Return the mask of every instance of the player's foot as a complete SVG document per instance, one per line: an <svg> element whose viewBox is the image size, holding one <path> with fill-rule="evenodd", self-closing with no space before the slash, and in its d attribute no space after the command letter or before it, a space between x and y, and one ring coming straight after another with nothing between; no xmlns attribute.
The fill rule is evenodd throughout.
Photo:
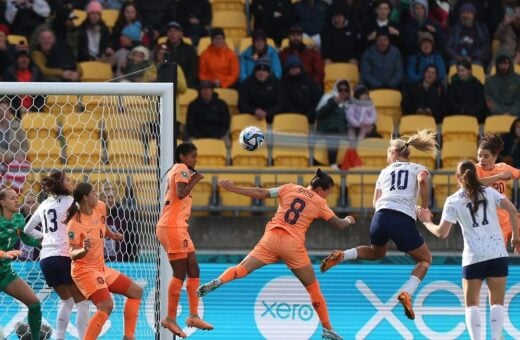
<svg viewBox="0 0 520 340"><path fill-rule="evenodd" d="M178 325L175 320L171 320L167 318L163 318L165 319L161 320L161 325L165 328L166 328L170 331L177 336L181 338L186 338L187 336Z"/></svg>
<svg viewBox="0 0 520 340"><path fill-rule="evenodd" d="M216 289L222 285L221 281L219 279L215 279L205 284L200 286L197 290L197 295L200 297L202 297L206 295L210 292Z"/></svg>
<svg viewBox="0 0 520 340"><path fill-rule="evenodd" d="M342 340L343 338L333 330L331 329L329 329L323 328L322 339L335 340Z"/></svg>
<svg viewBox="0 0 520 340"><path fill-rule="evenodd" d="M189 316L186 320L186 325L189 327L194 327L203 330L213 330L214 328L212 325L206 322L199 317L197 316Z"/></svg>
<svg viewBox="0 0 520 340"><path fill-rule="evenodd" d="M323 274L325 272L334 266L343 261L344 257L344 252L340 250L334 250L324 259L323 259L320 265L320 270Z"/></svg>
<svg viewBox="0 0 520 340"><path fill-rule="evenodd" d="M415 316L412 305L412 301L411 297L409 293L403 291L399 294L398 299L404 308L405 314L408 318L409 319L414 320Z"/></svg>
<svg viewBox="0 0 520 340"><path fill-rule="evenodd" d="M124 335L123 336L122 340L135 340L135 337L131 337Z"/></svg>

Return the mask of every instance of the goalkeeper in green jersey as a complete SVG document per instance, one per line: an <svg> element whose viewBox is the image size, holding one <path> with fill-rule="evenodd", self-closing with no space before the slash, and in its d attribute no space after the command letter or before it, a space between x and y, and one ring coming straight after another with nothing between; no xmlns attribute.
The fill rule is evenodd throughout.
<svg viewBox="0 0 520 340"><path fill-rule="evenodd" d="M21 251L13 249L19 238L24 244L40 248L40 241L33 238L23 233L25 221L23 215L19 213L19 205L17 193L13 190L8 188L0 189L0 290L20 301L28 307L28 321L33 340L40 340L41 314L40 301L29 285L18 276L11 268L11 261L20 255Z"/></svg>

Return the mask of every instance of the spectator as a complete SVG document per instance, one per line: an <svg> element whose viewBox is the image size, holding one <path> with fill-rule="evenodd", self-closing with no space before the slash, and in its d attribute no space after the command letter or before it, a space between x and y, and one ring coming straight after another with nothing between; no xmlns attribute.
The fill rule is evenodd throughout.
<svg viewBox="0 0 520 340"><path fill-rule="evenodd" d="M426 31L430 33L434 36L434 40L442 53L444 52L445 40L444 33L438 23L428 17L429 11L428 13L429 6L427 0L413 0L410 12L410 17L404 22L400 31L401 35L401 39L404 55L407 56L415 52L417 48L417 43L420 31Z"/></svg>
<svg viewBox="0 0 520 340"><path fill-rule="evenodd" d="M448 63L450 66L455 64L462 59L468 59L471 63L486 66L489 60L491 52L490 48L489 33L485 24L475 20L476 12L475 8L472 4L468 3L461 7L460 21L454 24L450 29L448 35L448 42L446 48L446 52L449 60Z"/></svg>
<svg viewBox="0 0 520 340"><path fill-rule="evenodd" d="M487 106L491 115L509 114L510 115L520 116L520 76L514 72L512 60L510 56L505 54L500 53L497 57L495 62L496 70L496 74L487 78L484 87L485 98Z"/></svg>
<svg viewBox="0 0 520 340"><path fill-rule="evenodd" d="M293 25L290 30L289 39L289 45L282 50L279 55L281 63L285 65L287 58L292 55L299 57L304 69L305 73L310 76L319 87L320 92L323 86L324 76L324 64L320 52L314 48L306 46L303 41L303 30L301 26L297 25Z"/></svg>
<svg viewBox="0 0 520 340"><path fill-rule="evenodd" d="M35 31L37 36L37 33L46 26L51 28L57 40L69 46L69 47L73 52L76 57L79 44L78 40L79 38L78 27L76 27L73 20L78 18L73 11L72 4L63 3L62 5L57 8L51 22L47 24L40 25ZM35 36L35 32L31 36L31 41L30 45L33 46L33 41Z"/></svg>
<svg viewBox="0 0 520 340"><path fill-rule="evenodd" d="M380 0L376 2L375 12L377 16L367 23L366 27L363 33L364 44L368 46L374 42L376 38L377 32L380 28L387 27L390 34L390 39L392 44L397 47L400 46L400 33L398 25L390 20L391 7L390 0Z"/></svg>
<svg viewBox="0 0 520 340"><path fill-rule="evenodd" d="M347 131L347 135L350 141L357 145L359 141L363 139L376 131L376 127L377 113L374 104L370 98L368 89L362 85L357 85L354 94L354 99L352 99L346 111L346 117L348 130Z"/></svg>
<svg viewBox="0 0 520 340"><path fill-rule="evenodd" d="M197 98L189 104L187 112L187 122L186 126L187 134L186 139L199 138L209 138L222 139L228 134L230 126L230 117L229 108L226 102L218 98L218 94L213 91L214 85L211 81L203 80L199 83L199 94Z"/></svg>
<svg viewBox="0 0 520 340"><path fill-rule="evenodd" d="M0 24L0 71L4 70L8 67L14 64L15 54L15 47L9 44L7 38L9 33L9 29L5 24Z"/></svg>
<svg viewBox="0 0 520 340"><path fill-rule="evenodd" d="M150 47L150 37L142 31L142 22L141 17L137 9L136 4L132 1L126 1L120 9L116 22L112 30L111 39L112 37L112 47L116 49L120 48L120 39L123 30L128 26L132 26L134 25L138 27L140 32L140 42L145 46Z"/></svg>
<svg viewBox="0 0 520 340"><path fill-rule="evenodd" d="M126 2L127 4L127 0L104 0L100 2L103 4L103 8L110 9L120 10L124 5Z"/></svg>
<svg viewBox="0 0 520 340"><path fill-rule="evenodd" d="M520 118L516 118L513 122L511 126L510 131L501 135L504 145L503 149L500 153L498 162L504 162L516 168L520 168Z"/></svg>
<svg viewBox="0 0 520 340"><path fill-rule="evenodd" d="M302 0L294 3L295 12L297 21L301 26L303 32L308 36L314 40L317 46L321 46L320 34L327 20L327 14L329 7L328 3L322 0ZM290 31L289 36L291 35L292 31Z"/></svg>
<svg viewBox="0 0 520 340"><path fill-rule="evenodd" d="M184 29L184 34L191 39L193 45L197 46L200 38L208 35L212 18L212 10L210 2L207 0L178 0L178 13L177 17L180 21L180 23Z"/></svg>
<svg viewBox="0 0 520 340"><path fill-rule="evenodd" d="M199 80L208 80L214 83L217 87L228 88L233 86L238 81L239 73L239 61L234 51L228 47L225 41L225 35L223 29L219 28L213 28L211 32L211 43L205 51L201 55L199 61Z"/></svg>
<svg viewBox="0 0 520 340"><path fill-rule="evenodd" d="M332 91L323 95L318 104L316 110L316 116L317 126L316 131L320 134L327 135L327 148L329 164L333 167L339 168L336 162L340 138L344 138L347 130L346 123L346 111L350 103L350 85L348 81L344 79L339 79L334 85Z"/></svg>
<svg viewBox="0 0 520 340"><path fill-rule="evenodd" d="M406 68L406 83L410 84L412 83L416 83L422 80L426 66L434 64L439 72L438 77L438 81L443 82L446 75L446 68L442 57L439 52L435 50L434 38L432 34L428 32L419 32L419 51L409 57Z"/></svg>
<svg viewBox="0 0 520 340"><path fill-rule="evenodd" d="M140 37L141 33L140 28L136 25L127 25L123 30L120 37L120 41L119 48L114 54L110 56L109 61L115 71L115 74L119 76L122 74L122 69L127 59L128 55L132 49L140 44Z"/></svg>
<svg viewBox="0 0 520 340"><path fill-rule="evenodd" d="M357 64L362 50L361 41L361 34L354 24L352 20L348 20L349 14L341 7L337 7L332 13L332 18L330 22L325 25L320 35L321 41L321 50L323 59L326 64L334 62L341 62Z"/></svg>
<svg viewBox="0 0 520 340"><path fill-rule="evenodd" d="M111 39L110 32L107 26L101 18L101 13L103 9L99 2L94 0L89 3L86 10L87 16L79 28L78 61L89 61L93 60L98 61L108 61L108 59L114 52L111 46Z"/></svg>
<svg viewBox="0 0 520 340"><path fill-rule="evenodd" d="M36 65L43 73L45 81L79 81L81 75L81 71L76 62L74 55L69 46L62 42L56 40L53 32L49 28L44 28L39 32L37 40L37 48L32 53L31 58Z"/></svg>
<svg viewBox="0 0 520 340"><path fill-rule="evenodd" d="M197 53L195 49L192 45L188 44L183 41L183 32L182 27L177 21L170 21L167 26L167 35L168 39L166 43L172 55L172 60L179 64L183 70L187 83L188 87L196 89L198 81L198 71L199 61Z"/></svg>
<svg viewBox="0 0 520 340"><path fill-rule="evenodd" d="M457 0L450 11L450 27L459 20L461 14L461 10L464 5L469 3L475 7L476 11L476 19L485 24L490 34L490 38L493 36L495 31L498 26L504 15L504 3L509 1L500 1L478 0Z"/></svg>
<svg viewBox="0 0 520 340"><path fill-rule="evenodd" d="M472 66L470 62L466 60L461 60L457 65L457 74L453 76L451 82L448 86L447 92L448 110L449 115L457 115L461 114L465 115L469 115L477 118L480 124L483 124L485 120L487 112L484 93L484 87L477 78L472 75Z"/></svg>
<svg viewBox="0 0 520 340"><path fill-rule="evenodd" d="M447 109L447 101L445 88L438 80L438 71L435 65L428 65L424 72L423 80L417 83L409 85L404 92L402 104L403 111L403 115L418 114L433 116L437 124L441 124Z"/></svg>
<svg viewBox="0 0 520 340"><path fill-rule="evenodd" d="M29 37L38 25L44 23L51 13L47 1L43 0L7 0L7 5L5 15L5 17L11 29L11 33L24 36Z"/></svg>
<svg viewBox="0 0 520 340"><path fill-rule="evenodd" d="M308 119L309 124L314 124L315 116L315 109L320 97L321 92L319 86L305 73L303 64L297 55L289 55L284 64L284 75L282 83L285 94L285 107L284 112L299 113L306 115Z"/></svg>
<svg viewBox="0 0 520 340"><path fill-rule="evenodd" d="M516 2L514 6L509 9L506 13L503 20L498 27L495 33L494 38L500 42L500 51L505 51L509 54L513 56L513 60L514 64L520 64L520 2Z"/></svg>
<svg viewBox="0 0 520 340"><path fill-rule="evenodd" d="M252 45L242 52L239 57L240 65L240 72L239 81L242 82L252 74L257 60L268 58L269 66L271 74L278 79L280 79L282 75L282 69L279 57L275 48L271 46L267 45L267 37L263 31L256 30L252 35Z"/></svg>
<svg viewBox="0 0 520 340"><path fill-rule="evenodd" d="M152 41L159 37L160 32L163 30L165 25L169 28L167 23L177 20L178 17L177 12L177 1L153 0L135 0L136 8L142 19L142 22L145 33L150 35Z"/></svg>
<svg viewBox="0 0 520 340"><path fill-rule="evenodd" d="M259 120L265 119L268 123L272 123L274 115L282 112L284 105L284 94L281 82L271 74L270 61L265 58L257 59L252 75L247 78L240 86L239 91L239 100L238 104L239 112L244 113L252 114Z"/></svg>
<svg viewBox="0 0 520 340"><path fill-rule="evenodd" d="M394 46L390 44L390 35L387 28L381 28L378 31L375 43L364 52L361 61L361 79L363 84L369 89L376 89L383 88L398 89L403 79L403 73L402 58L398 49Z"/></svg>
<svg viewBox="0 0 520 340"><path fill-rule="evenodd" d="M349 18L353 23L354 27L357 27L360 31L364 31L366 28L368 23L373 19L374 7L374 0L332 0L331 6L329 7L328 20L329 21L332 19L333 13L339 9L346 10L350 13Z"/></svg>
<svg viewBox="0 0 520 340"><path fill-rule="evenodd" d="M289 28L295 23L295 11L291 0L253 0L251 7L251 11L253 19L255 31L260 30L266 33L266 35L274 40L276 45L280 46L282 39L286 37L289 31Z"/></svg>
<svg viewBox="0 0 520 340"><path fill-rule="evenodd" d="M144 82L144 73L150 65L150 53L148 49L144 46L135 46L128 55L127 59L121 70L123 76L126 81L135 82Z"/></svg>

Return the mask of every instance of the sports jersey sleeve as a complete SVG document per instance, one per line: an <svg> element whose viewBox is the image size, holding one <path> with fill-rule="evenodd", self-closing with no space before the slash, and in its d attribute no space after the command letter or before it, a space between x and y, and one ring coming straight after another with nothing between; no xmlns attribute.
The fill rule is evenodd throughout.
<svg viewBox="0 0 520 340"><path fill-rule="evenodd" d="M448 198L445 203L443 209L441 219L441 224L443 220L444 221L454 224L456 223L458 214L457 213L457 209L455 205L453 200L450 198Z"/></svg>
<svg viewBox="0 0 520 340"><path fill-rule="evenodd" d="M41 223L40 211L40 207L38 207L29 220L25 226L23 230L24 233L32 237L37 239L41 239L43 238L43 234L35 228Z"/></svg>
<svg viewBox="0 0 520 340"><path fill-rule="evenodd" d="M504 162L504 167L506 171L510 171L512 174L513 178L518 179L520 178L520 170L508 164L505 164Z"/></svg>
<svg viewBox="0 0 520 340"><path fill-rule="evenodd" d="M72 217L74 218L68 222L67 228L68 234L69 244L75 246L82 246L82 242L84 238L84 235L76 221L72 220L76 217Z"/></svg>
<svg viewBox="0 0 520 340"><path fill-rule="evenodd" d="M336 216L334 212L332 210L328 205L329 204L325 203L322 206L320 216L320 217L326 221L327 221Z"/></svg>
<svg viewBox="0 0 520 340"><path fill-rule="evenodd" d="M378 177L375 185L375 189L377 190L381 190L382 188L383 172L381 172Z"/></svg>
<svg viewBox="0 0 520 340"><path fill-rule="evenodd" d="M490 197L491 197L496 206L500 206L501 205L501 201L505 198L505 196L496 190L490 188L486 188L486 194Z"/></svg>
<svg viewBox="0 0 520 340"><path fill-rule="evenodd" d="M183 164L177 168L173 174L173 176L171 176L170 185L175 185L175 183L188 183L190 178L189 174L189 170L187 166Z"/></svg>
<svg viewBox="0 0 520 340"><path fill-rule="evenodd" d="M284 193L288 187L288 185L286 184L278 187L272 188L269 189L269 196L270 198L274 198L279 197L279 196L284 194Z"/></svg>

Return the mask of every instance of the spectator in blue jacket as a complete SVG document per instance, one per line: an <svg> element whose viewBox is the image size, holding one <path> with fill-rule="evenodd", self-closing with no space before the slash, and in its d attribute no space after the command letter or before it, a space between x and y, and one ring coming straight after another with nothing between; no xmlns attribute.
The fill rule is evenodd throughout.
<svg viewBox="0 0 520 340"><path fill-rule="evenodd" d="M278 79L281 79L282 73L282 66L276 49L274 47L267 45L267 35L262 31L258 30L253 33L252 38L253 42L252 45L242 52L239 57L240 65L240 72L239 81L242 82L252 74L257 60L266 58L269 60L269 64L271 75Z"/></svg>
<svg viewBox="0 0 520 340"><path fill-rule="evenodd" d="M435 65L438 71L438 81L443 82L446 75L446 69L444 61L441 55L435 49L434 38L432 34L428 32L421 32L419 35L419 51L409 57L406 67L406 77L405 81L409 84L418 82L423 80L424 71L428 65Z"/></svg>
<svg viewBox="0 0 520 340"><path fill-rule="evenodd" d="M390 34L387 27L378 29L375 43L364 52L361 61L361 79L363 84L369 89L378 89L383 88L396 89L400 88L403 78L403 71L402 58L398 49L390 43Z"/></svg>

